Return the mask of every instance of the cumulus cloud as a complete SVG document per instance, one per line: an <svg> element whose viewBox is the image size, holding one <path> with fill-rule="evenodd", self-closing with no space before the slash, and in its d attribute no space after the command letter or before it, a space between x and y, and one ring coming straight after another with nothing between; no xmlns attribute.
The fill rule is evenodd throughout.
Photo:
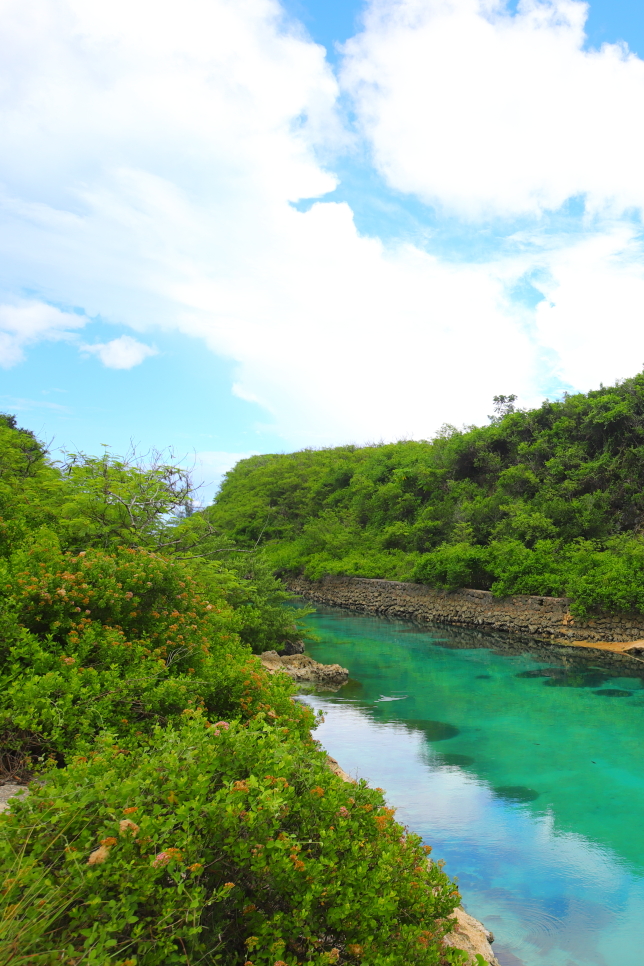
<svg viewBox="0 0 644 966"><path fill-rule="evenodd" d="M575 238L541 238L533 230L511 240L506 255L456 263L408 243L386 244L358 233L349 205L323 200L334 185L333 154L348 143L337 115L338 86L320 48L287 24L274 0L187 0L180 5L146 0L3 0L0 64L5 71L0 108L4 145L0 160L0 280L7 291L40 291L49 302L83 306L88 316L101 316L138 334L177 329L237 363L235 394L260 403L287 446L430 435L441 422L484 420L494 393L520 392L522 404L538 400L543 382L542 351L551 352L556 377L585 389L594 379L628 374L644 356L644 335L614 340L609 351L597 352L600 306L628 307L629 326L644 308L637 237L620 226L585 227ZM415 30L428 44L427 21L435 2L390 2L392 61L384 47L385 5L373 6L365 33L348 50L344 83L352 90L379 163L396 186L428 197L436 190L446 206L457 206L457 186L468 212L538 210L580 187L566 158L557 182L549 148L533 163L515 146L516 169L527 163L527 173L513 180L476 123L459 181L450 178L446 120L436 143L436 166L429 165L425 136L427 113L412 114L400 91L409 89L412 106L426 87L426 71L412 41ZM561 51L555 62L568 104L578 81L560 73L582 62L580 3L557 4L548 20L539 6L523 7L515 25L498 6L487 4L487 20L476 1L444 2L443 20L475 26L485 41L496 36L501 54L516 40L516 76L520 79L525 47ZM87 348L108 365L127 368L155 351L132 335ZM635 197L634 179L619 167L593 188L598 199ZM613 64L616 85L630 69L629 104L639 89L639 64L615 52L594 55L599 65ZM407 119L384 162L378 133L391 115L389 97ZM529 276L544 298L535 312L512 297L513 285ZM582 297L584 266L595 273L594 299ZM522 112L533 108L517 94L517 137L526 138ZM406 57L417 84L397 81ZM303 197L321 199L304 213L290 203ZM401 155L420 151L403 178ZM582 313L597 321L584 330ZM630 284L628 306L619 294ZM484 174L474 172L476 151ZM445 80L441 97L453 97ZM374 75L365 79L369 57Z"/></svg>
<svg viewBox="0 0 644 966"><path fill-rule="evenodd" d="M129 369L138 365L150 356L157 354L157 350L129 336L125 335L105 343L86 344L81 347L83 352L96 355L107 368L120 369Z"/></svg>
<svg viewBox="0 0 644 966"><path fill-rule="evenodd" d="M8 368L23 360L25 347L43 340L56 341L70 339L76 331L84 326L88 320L84 317L73 313L64 312L53 306L42 302L18 299L12 304L0 304L0 366Z"/></svg>
<svg viewBox="0 0 644 966"><path fill-rule="evenodd" d="M644 132L638 120L644 110L644 62L622 45L605 45L599 50L583 50L587 5L577 0L521 0L516 14L510 11L506 0L371 0L362 32L346 44L343 83L354 102L362 131L372 146L375 163L391 186L468 218L533 214L558 208L568 199L583 195L590 210L644 208Z"/></svg>
<svg viewBox="0 0 644 966"><path fill-rule="evenodd" d="M608 384L644 368L644 246L640 237L631 226L618 225L600 235L589 235L555 250L543 261L547 269L541 281L535 283L545 297L535 308L536 339L556 353L556 371L562 382L571 387L597 387L601 381Z"/></svg>

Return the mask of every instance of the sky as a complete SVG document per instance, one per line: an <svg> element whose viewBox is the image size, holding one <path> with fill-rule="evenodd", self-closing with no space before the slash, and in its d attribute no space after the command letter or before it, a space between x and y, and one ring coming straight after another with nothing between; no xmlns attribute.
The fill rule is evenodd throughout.
<svg viewBox="0 0 644 966"><path fill-rule="evenodd" d="M495 394L516 393L523 407L631 376L644 367L644 4L619 0L216 0L0 0L0 411L13 413L58 453L161 449L194 466L206 502L224 471L251 453L432 436L442 424L485 424Z"/></svg>

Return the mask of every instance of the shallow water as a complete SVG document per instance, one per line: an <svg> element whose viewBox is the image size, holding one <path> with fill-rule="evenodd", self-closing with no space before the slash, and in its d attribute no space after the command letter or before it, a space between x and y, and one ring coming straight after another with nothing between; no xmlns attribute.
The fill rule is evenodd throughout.
<svg viewBox="0 0 644 966"><path fill-rule="evenodd" d="M398 819L423 836L437 858L446 859L446 871L457 878L466 908L496 934L494 949L502 966L642 966L644 962L644 685L638 668L581 652L544 653L527 642L444 626L422 627L322 607L308 619L321 640L306 649L317 660L349 667L351 679L339 692L309 694L303 698L327 716L316 735L346 771L386 790L388 801L398 808Z"/></svg>

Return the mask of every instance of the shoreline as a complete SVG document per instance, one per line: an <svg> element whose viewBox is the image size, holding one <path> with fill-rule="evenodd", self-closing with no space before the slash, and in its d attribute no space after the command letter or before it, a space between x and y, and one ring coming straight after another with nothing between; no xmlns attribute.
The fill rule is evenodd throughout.
<svg viewBox="0 0 644 966"><path fill-rule="evenodd" d="M644 615L599 615L582 621L571 616L569 599L522 596L496 598L488 591L462 589L451 592L430 588L425 585L379 579L338 576L328 576L316 581L309 581L302 577L285 579L285 586L294 594L312 602L339 607L361 613L424 624L443 624L528 638L546 648L556 646L582 648L610 654L617 659L644 662Z"/></svg>
<svg viewBox="0 0 644 966"><path fill-rule="evenodd" d="M470 966L476 966L476 955L482 956L489 966L500 966L494 955L491 944L494 940L494 935L484 924L466 912L462 906L458 906L450 918L454 919L455 923L454 927L446 936L444 941L448 947L464 950L469 956ZM327 763L329 770L346 782L355 783L356 779L352 778L339 764L337 760L327 753Z"/></svg>

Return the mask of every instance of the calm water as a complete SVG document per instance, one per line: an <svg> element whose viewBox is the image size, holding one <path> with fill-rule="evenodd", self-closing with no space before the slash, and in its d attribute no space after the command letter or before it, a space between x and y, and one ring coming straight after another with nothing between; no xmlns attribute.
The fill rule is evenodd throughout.
<svg viewBox="0 0 644 966"><path fill-rule="evenodd" d="M339 692L310 694L304 699L327 715L316 736L347 771L385 789L389 802L398 808L398 819L422 835L459 883L466 908L496 933L495 952L502 966L644 966L644 684L636 667L597 662L597 655L566 651L544 653L521 641L456 628L428 627L361 616L330 608L321 608L308 619L321 639L306 649L316 660L348 666L352 678Z"/></svg>

